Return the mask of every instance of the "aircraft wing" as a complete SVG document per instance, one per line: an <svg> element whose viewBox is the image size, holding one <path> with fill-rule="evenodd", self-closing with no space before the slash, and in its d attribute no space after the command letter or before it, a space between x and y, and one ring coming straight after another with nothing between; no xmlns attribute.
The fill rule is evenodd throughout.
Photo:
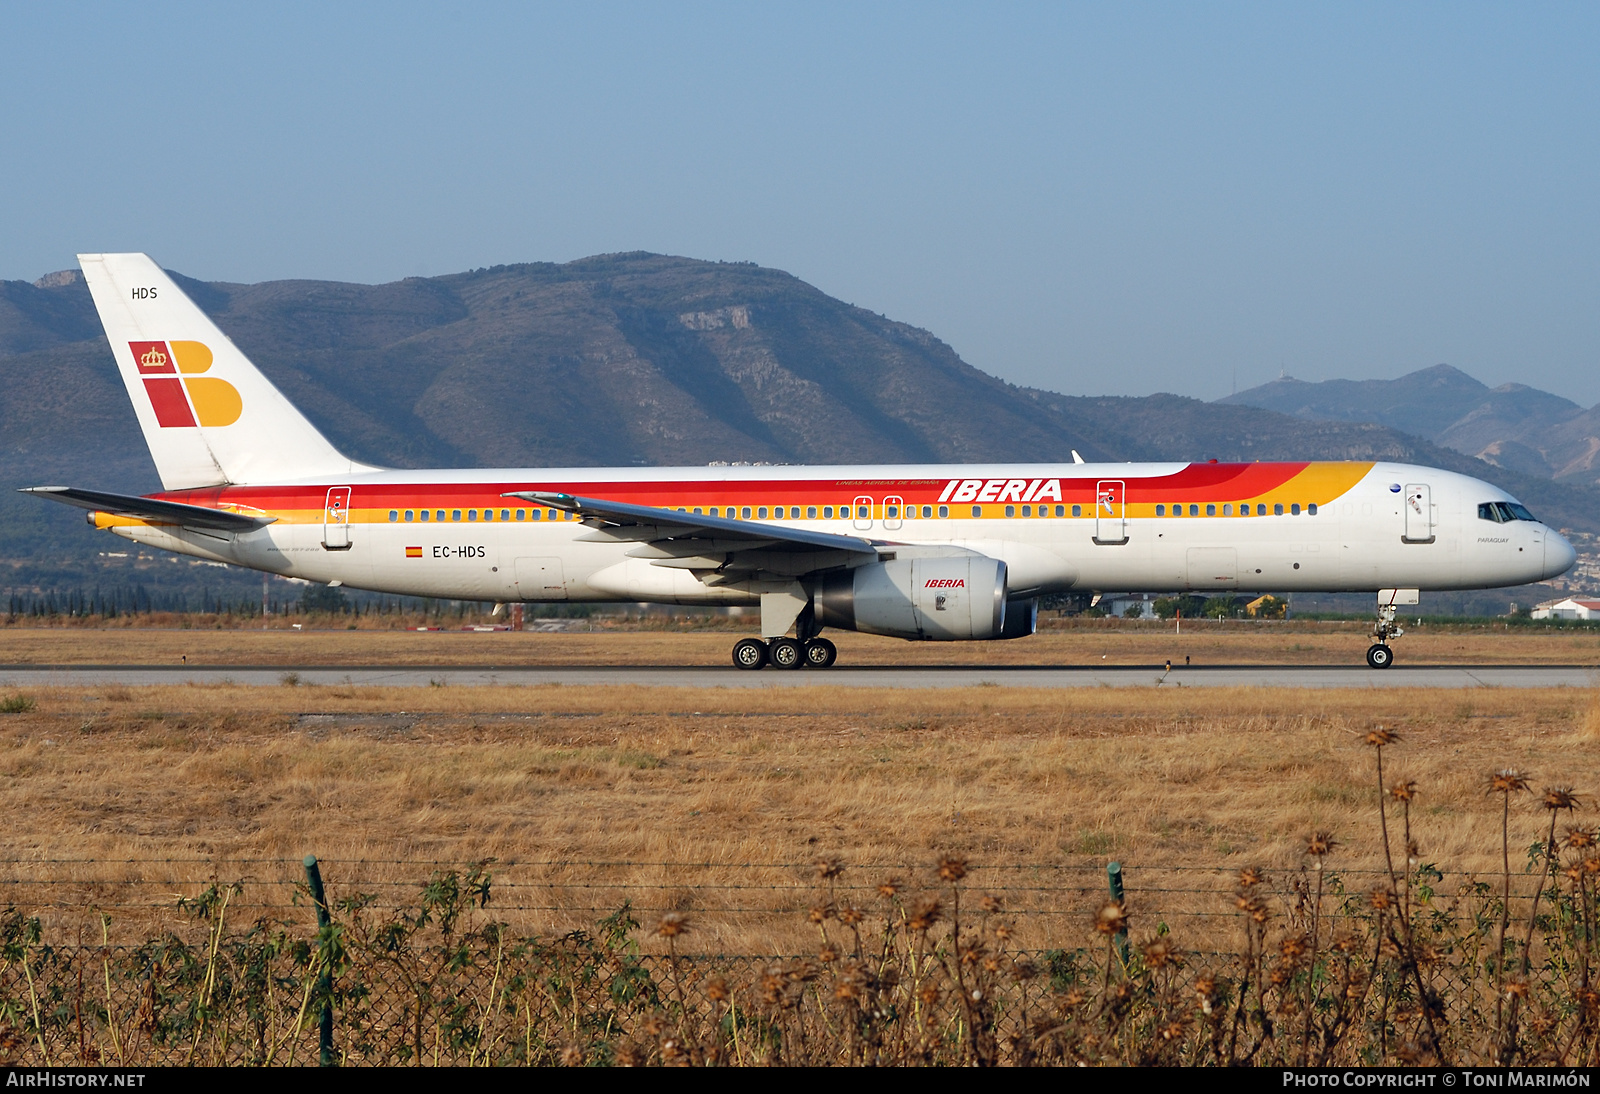
<svg viewBox="0 0 1600 1094"><path fill-rule="evenodd" d="M650 560L654 565L714 573L728 580L747 578L757 571L789 576L877 561L878 547L867 538L798 529L770 523L719 517L552 492L528 491L503 494L576 514L594 530L579 539L594 542L634 541L640 545L627 554ZM716 579L700 578L715 585Z"/></svg>
<svg viewBox="0 0 1600 1094"><path fill-rule="evenodd" d="M138 496L57 486L25 488L19 491L84 509L159 523L211 531L248 532L273 523L277 518L267 516L255 517L235 512Z"/></svg>

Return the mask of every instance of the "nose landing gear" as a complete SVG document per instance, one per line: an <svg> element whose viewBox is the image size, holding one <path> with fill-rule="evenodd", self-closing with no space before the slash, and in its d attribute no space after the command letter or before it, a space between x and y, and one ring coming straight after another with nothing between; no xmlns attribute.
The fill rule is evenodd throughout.
<svg viewBox="0 0 1600 1094"><path fill-rule="evenodd" d="M1366 656L1367 664L1373 669L1385 669L1392 666L1394 658L1393 652L1388 644L1390 640L1401 637L1405 630L1395 622L1397 609L1394 603L1384 603L1380 601L1378 608L1378 618L1372 633L1374 644L1369 647Z"/></svg>

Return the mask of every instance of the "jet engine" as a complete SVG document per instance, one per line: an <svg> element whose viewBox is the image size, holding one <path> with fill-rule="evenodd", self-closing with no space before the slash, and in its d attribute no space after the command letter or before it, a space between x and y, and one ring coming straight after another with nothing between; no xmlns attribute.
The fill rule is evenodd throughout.
<svg viewBox="0 0 1600 1094"><path fill-rule="evenodd" d="M1007 568L1005 562L975 554L905 559L872 564L825 576L815 589L812 604L818 626L912 639L939 640L967 640L1006 637Z"/></svg>

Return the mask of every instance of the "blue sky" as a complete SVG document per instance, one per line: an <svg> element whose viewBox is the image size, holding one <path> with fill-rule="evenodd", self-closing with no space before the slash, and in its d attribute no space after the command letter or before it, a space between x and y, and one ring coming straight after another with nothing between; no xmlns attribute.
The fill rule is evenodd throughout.
<svg viewBox="0 0 1600 1094"><path fill-rule="evenodd" d="M377 281L505 263L641 249L780 267L845 300L934 331L974 365L1012 381L1075 394L1179 393L1212 399L1287 372L1305 379L1387 377L1446 361L1493 385L1516 380L1589 404L1600 401L1600 64L1600 7L1572 5L896 5L107 5L10 4L1 9L0 277L28 279L71 265L77 250L143 250L192 277L239 281L300 277Z"/></svg>

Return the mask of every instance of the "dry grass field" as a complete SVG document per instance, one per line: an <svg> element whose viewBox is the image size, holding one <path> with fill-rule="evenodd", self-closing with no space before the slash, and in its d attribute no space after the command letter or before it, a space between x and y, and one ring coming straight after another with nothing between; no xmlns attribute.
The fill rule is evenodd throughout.
<svg viewBox="0 0 1600 1094"><path fill-rule="evenodd" d="M765 953L808 944L804 909L818 899L813 862L835 857L850 865L842 882L870 893L889 875L909 889L932 883L929 867L942 853L964 853L975 868L969 887L1005 894L1026 944L1078 944L1112 858L1126 862L1136 926L1166 919L1193 944L1211 927L1195 913L1231 913L1226 894L1239 867L1261 865L1281 888L1292 886L1306 835L1324 829L1340 841L1332 865L1353 874L1380 865L1373 756L1359 738L1376 723L1398 728L1403 741L1385 752L1388 781L1416 780L1420 856L1447 871L1499 871L1499 800L1485 792L1491 772L1511 766L1531 773L1534 787L1573 786L1584 804L1573 823L1589 824L1600 787L1600 697L1578 690L1298 690L1058 691L984 687L934 692L903 689L430 688L173 686L29 691L32 709L0 715L0 903L38 909L66 929L100 906L133 932L210 878L247 881L246 898L291 913L288 888L308 850L323 858L334 898L363 888L397 900L439 866L496 858L496 914L541 931L587 924L629 896L648 918L672 909L689 912L694 950ZM1546 816L1530 794L1513 805L1512 847L1538 839Z"/></svg>
<svg viewBox="0 0 1600 1094"><path fill-rule="evenodd" d="M441 631L174 629L119 627L0 627L0 664L169 664L246 665L491 665L500 667L585 664L618 665L726 665L737 631L704 630L685 625L680 629L562 633ZM1058 625L1053 621L1033 638L1006 642L916 643L868 635L829 633L839 646L841 663L849 665L1017 665L1154 664L1191 657L1194 664L1360 664L1368 642L1366 627L1352 623L1183 622L1181 635L1171 624L1086 621ZM1600 664L1600 634L1567 630L1427 625L1412 629L1396 646L1401 664Z"/></svg>

